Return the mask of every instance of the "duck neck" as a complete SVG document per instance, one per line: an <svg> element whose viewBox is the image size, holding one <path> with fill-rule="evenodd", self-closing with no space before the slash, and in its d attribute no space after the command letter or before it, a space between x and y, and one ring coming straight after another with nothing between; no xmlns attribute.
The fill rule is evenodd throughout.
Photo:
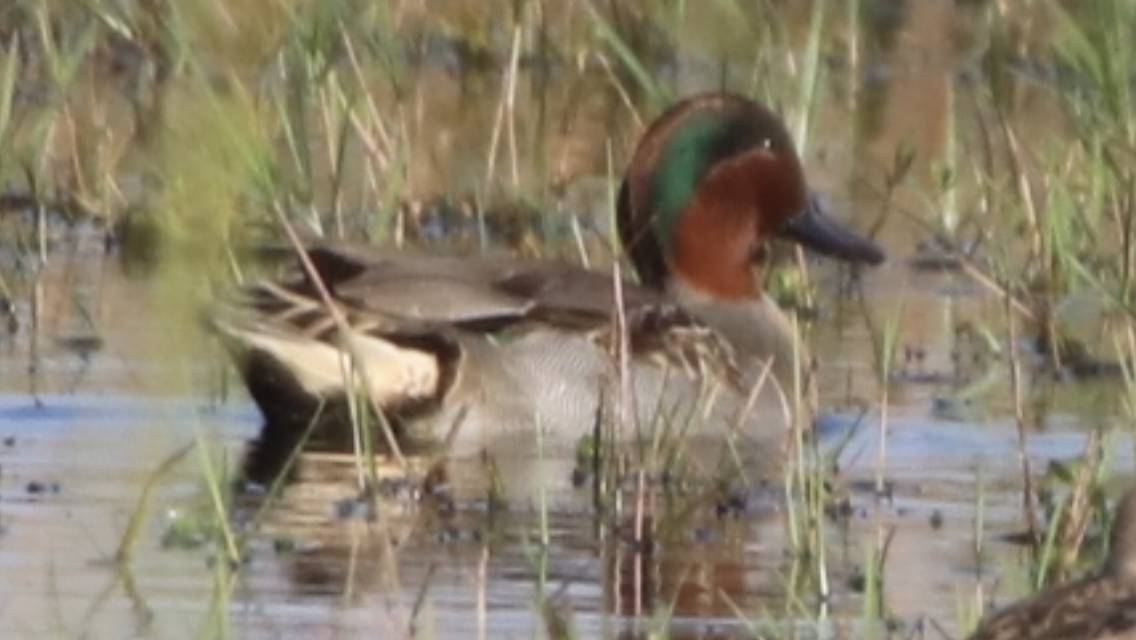
<svg viewBox="0 0 1136 640"><path fill-rule="evenodd" d="M668 295L702 322L719 334L731 345L746 380L753 383L770 362L771 372L786 391L790 390L798 361L806 362L791 322L776 304L767 296L750 296L746 298L724 299L685 282L675 280L668 283Z"/></svg>

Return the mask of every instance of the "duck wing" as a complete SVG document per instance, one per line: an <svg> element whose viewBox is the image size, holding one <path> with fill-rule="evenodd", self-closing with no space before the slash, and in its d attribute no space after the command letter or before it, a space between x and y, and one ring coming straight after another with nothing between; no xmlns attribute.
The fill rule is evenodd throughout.
<svg viewBox="0 0 1136 640"><path fill-rule="evenodd" d="M469 257L431 255L409 250L336 245L316 247L306 250L312 265L333 298L359 310L431 324L446 324L470 329L493 330L524 321L537 321L577 329L589 329L611 322L617 294L613 275L562 262L527 260L510 256L488 255ZM620 293L628 312L666 304L660 294L623 280ZM318 291L302 267L291 279L310 296Z"/></svg>

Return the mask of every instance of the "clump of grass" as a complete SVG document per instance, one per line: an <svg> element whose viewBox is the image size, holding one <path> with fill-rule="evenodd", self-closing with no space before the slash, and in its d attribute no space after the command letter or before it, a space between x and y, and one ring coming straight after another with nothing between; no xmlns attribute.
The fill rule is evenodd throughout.
<svg viewBox="0 0 1136 640"><path fill-rule="evenodd" d="M1039 590L1068 579L1076 569L1084 565L1082 558L1088 533L1092 527L1099 531L1109 531L1099 517L1106 512L1103 485L1111 467L1104 453L1109 450L1109 437L1095 432L1090 435L1082 459L1072 465L1052 461L1042 481L1042 495L1041 504L1048 516L1049 524L1042 539L1035 542L1034 556L1037 560L1031 570L1033 587Z"/></svg>
<svg viewBox="0 0 1136 640"><path fill-rule="evenodd" d="M1068 576L1099 500L1099 485L1109 467L1101 454L1101 442L1110 438L1110 423L1100 416L1116 404L1101 401L1092 389L1096 415L1089 413L1091 431L1083 462L1071 470L1058 464L1040 479L1028 449L1029 439L1050 412L1053 374L1068 377L1095 376L1107 371L1119 378L1131 357L1132 307L1130 303L1133 222L1132 166L1121 159L1131 156L1133 145L1131 80L1134 69L1125 51L1131 47L1133 7L1092 1L1073 8L1046 5L1049 42L1042 57L1046 65L1030 88L1048 97L1057 110L1043 125L1055 136L1031 136L1015 117L1016 103L1003 75L991 74L980 87L993 97L978 114L985 127L974 166L959 165L959 175L977 176L985 224L974 223L982 251L963 260L964 269L1000 296L1012 409L1017 423L1023 493L1022 512L1031 546L1033 588L1049 585ZM1028 362L1018 345L1035 340L1042 367ZM1070 310L1094 309L1089 321L1074 320ZM1016 23L995 22L995 40L1005 37L998 30L1016 28ZM1063 486L1064 501L1051 502L1054 481ZM1038 522L1039 505L1051 514L1047 525ZM1124 393L1131 395L1131 379L1123 379Z"/></svg>

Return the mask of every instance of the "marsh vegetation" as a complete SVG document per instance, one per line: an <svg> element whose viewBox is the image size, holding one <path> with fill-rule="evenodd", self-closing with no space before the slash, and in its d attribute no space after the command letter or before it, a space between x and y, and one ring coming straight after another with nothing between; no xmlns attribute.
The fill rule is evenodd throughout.
<svg viewBox="0 0 1136 640"><path fill-rule="evenodd" d="M1107 507L1133 466L1136 220L1136 4L1125 2L850 1L482 0L291 1L11 0L0 12L0 637L962 637L986 610L1097 564ZM618 179L645 124L680 96L721 88L770 104L789 124L812 185L890 254L883 268L862 274L774 246L781 265L766 286L794 315L816 360L816 393L797 401L821 416L814 434L787 442L785 473L736 489L667 475L623 477L624 459L598 445L542 464L555 489L500 494L511 469L501 460L480 460L448 469L447 482L424 482L434 459L414 457L408 466L318 451L283 456L290 473L257 487L236 481L261 424L215 340L203 329L202 310L234 286L275 268L265 256L289 248L287 227L303 234L460 253L499 250L608 268L619 259L611 215Z"/></svg>

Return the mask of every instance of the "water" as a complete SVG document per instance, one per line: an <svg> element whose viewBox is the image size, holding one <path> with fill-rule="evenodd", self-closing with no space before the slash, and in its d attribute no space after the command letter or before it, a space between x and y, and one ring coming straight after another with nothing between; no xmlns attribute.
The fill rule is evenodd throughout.
<svg viewBox="0 0 1136 640"><path fill-rule="evenodd" d="M160 314L131 316L102 325L103 349L82 357L58 342L45 342L34 376L28 373L26 343L18 335L2 363L7 392L0 399L0 637L34 637L51 634L91 637L198 637L224 615L238 637L364 637L378 628L405 635L409 621L432 637L541 636L547 624L537 605L542 592L584 638L601 632L637 635L662 624L676 637L745 635L744 617L768 623L762 612L785 612L790 575L785 504L776 485L756 493L742 513L717 514L712 500L679 494L654 506L671 520L655 523L655 547L636 553L630 515L605 530L589 508L589 489L562 488L541 496L549 506L545 525L538 503L515 504L503 512L489 507L482 492L462 484L455 510L403 497L381 500L379 515L359 503L358 470L351 457L313 454L302 458L296 478L255 529L245 527L261 506L254 495L229 516L237 531L254 530L238 572L220 571L223 553L219 547L163 548L172 512L212 514L205 469L234 470L259 428L259 415L238 390L225 399L215 396L218 355L160 368L162 353L145 345L164 336ZM835 632L860 620L863 596L851 587L880 531L894 531L884 572L884 593L889 615L910 625L926 618L956 629L960 602L968 602L979 578L1020 580L1016 548L992 541L981 564L974 551L976 494L986 493L985 535L1020 530L1017 424L1004 413L966 423L931 418L936 387L914 383L893 388L885 471L891 494L878 509L870 488L876 473L880 414L873 410L858 427L850 413L828 413L817 427L826 448L851 436L840 454L841 478L850 486L850 517L827 525L833 597L826 605L809 599L795 618L800 626L825 611ZM1055 414L1045 432L1032 435L1027 449L1036 463L1079 456L1087 440L1085 425L1072 414ZM105 296L128 295L134 308L156 305L157 287L122 275L110 264L100 271ZM871 374L863 340L846 339L832 369L848 368L861 378ZM829 372L822 396L835 408L850 396L842 374ZM145 516L128 561L113 561L138 508ZM166 458L189 445L192 450L156 481L154 494L143 504L144 487ZM161 375L193 385L206 380L196 393L158 393ZM1118 468L1130 468L1132 444L1125 438L1114 443ZM574 461L551 460L548 467L567 476ZM927 303L959 304L931 294ZM844 326L839 332L856 335L864 327ZM477 475L478 462L466 462L466 472ZM821 335L838 329L822 321Z"/></svg>

